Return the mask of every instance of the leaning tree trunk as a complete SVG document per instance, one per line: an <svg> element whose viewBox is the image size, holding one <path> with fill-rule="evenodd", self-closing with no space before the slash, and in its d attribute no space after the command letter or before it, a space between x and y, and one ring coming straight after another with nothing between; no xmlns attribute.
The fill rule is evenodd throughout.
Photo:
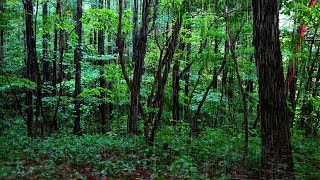
<svg viewBox="0 0 320 180"><path fill-rule="evenodd" d="M293 164L290 140L290 131L288 119L288 111L287 111L282 62L282 57L280 48L279 33L279 2L276 0L253 0L253 14L254 36L255 57L256 59L259 88L260 111L261 119L261 132L262 142L261 165L261 174L263 178L270 179L284 179L292 177L293 169Z"/></svg>
<svg viewBox="0 0 320 180"><path fill-rule="evenodd" d="M76 33L78 37L78 43L74 51L74 55L75 73L75 102L74 100L75 105L74 107L75 111L74 130L74 134L80 135L81 134L80 121L81 115L80 108L81 102L79 99L78 95L80 94L81 90L81 66L80 62L82 58L82 47L81 49L82 41L82 24L81 20L82 16L82 0L77 0L77 4L76 27Z"/></svg>

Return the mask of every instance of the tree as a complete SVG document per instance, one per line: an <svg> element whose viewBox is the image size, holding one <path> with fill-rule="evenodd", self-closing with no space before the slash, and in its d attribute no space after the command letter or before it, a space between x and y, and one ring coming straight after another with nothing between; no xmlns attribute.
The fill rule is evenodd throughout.
<svg viewBox="0 0 320 180"><path fill-rule="evenodd" d="M146 52L147 46L147 41L149 21L150 0L143 0L142 9L142 16L141 25L138 31L134 27L133 32L133 54L132 59L134 63L134 68L133 79L131 89L131 93L129 113L128 118L127 125L127 129L128 133L136 134L138 132L137 127L137 121L139 109L140 99L140 92L142 76L143 72L144 60ZM138 1L136 0L134 2L135 12L137 14ZM135 13L134 18L137 15Z"/></svg>
<svg viewBox="0 0 320 180"><path fill-rule="evenodd" d="M286 100L284 84L284 79L282 63L282 57L280 48L279 31L279 2L275 0L256 0L252 2L253 8L253 17L254 39L255 56L256 60L259 88L260 111L261 123L262 152L261 155L261 176L267 179L282 179L292 176L293 170L293 165L290 140L290 131L288 119L288 111L286 105Z"/></svg>
<svg viewBox="0 0 320 180"><path fill-rule="evenodd" d="M105 111L106 107L106 103L104 102L102 102L99 106L100 113L101 117L101 133L103 133L105 132L106 120ZM99 29L98 32L98 54L100 55L104 55L104 31L103 29ZM98 64L101 66L100 75L99 81L101 89L106 87L105 85L104 72L103 69L102 71L104 64L103 60L99 60ZM103 0L99 0L99 9L102 9L104 4ZM105 95L105 93L102 93L101 96L102 99L104 99Z"/></svg>
<svg viewBox="0 0 320 180"><path fill-rule="evenodd" d="M80 135L81 133L80 121L81 117L80 107L81 103L78 96L81 92L81 66L80 62L82 58L82 24L81 20L82 16L82 0L77 0L77 5L76 24L76 28L75 26L76 33L78 37L78 40L76 48L74 50L74 54L75 74L75 92L74 96L75 100L74 102L75 104L74 106L75 112L74 129L74 134Z"/></svg>
<svg viewBox="0 0 320 180"><path fill-rule="evenodd" d="M47 31L48 25L48 3L49 2L45 1L43 3L43 9L42 7L43 15L42 13L43 21L43 27L42 42L43 40L42 49L43 55L42 59L43 67L43 82L48 82L50 77L49 65L48 56L48 44L50 36L49 32Z"/></svg>
<svg viewBox="0 0 320 180"><path fill-rule="evenodd" d="M1 63L4 57L4 52L3 48L4 44L4 32L3 27L0 27L0 61ZM4 0L1 0L0 3L0 13L4 13L5 9L4 8L4 4L5 4Z"/></svg>
<svg viewBox="0 0 320 180"><path fill-rule="evenodd" d="M27 77L30 81L37 82L38 78L37 76L38 72L38 67L36 53L36 44L34 31L33 18L33 4L32 0L25 0L24 2L25 18L26 32L25 30L26 35L27 47L27 56L26 65L27 73ZM32 98L33 94L32 90L27 90L26 93L26 101L25 103L28 108L27 111L27 125L28 135L32 137L35 135L34 128L33 111L33 107Z"/></svg>

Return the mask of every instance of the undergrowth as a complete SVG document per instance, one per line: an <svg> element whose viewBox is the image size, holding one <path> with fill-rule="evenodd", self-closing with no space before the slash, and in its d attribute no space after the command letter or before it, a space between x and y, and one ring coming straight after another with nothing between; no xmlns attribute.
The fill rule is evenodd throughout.
<svg viewBox="0 0 320 180"><path fill-rule="evenodd" d="M82 136L59 135L58 137L51 137L44 139L31 139L24 135L3 132L0 138L0 143L2 147L0 150L0 179L63 179L67 178L86 179L99 178L134 179L136 178L159 179L229 179L237 177L242 179L258 177L260 156L260 137L250 137L250 148L246 166L245 168L242 163L243 145L243 134L231 135L220 129L207 129L199 136L191 139L188 135L189 128L173 127L167 126L159 131L156 141L156 145L152 147L146 146L142 136L129 136L121 135L111 132L104 134L86 134ZM319 143L317 139L303 137L298 131L292 136L293 152L295 163L296 177L316 179L320 178L319 168L320 156Z"/></svg>

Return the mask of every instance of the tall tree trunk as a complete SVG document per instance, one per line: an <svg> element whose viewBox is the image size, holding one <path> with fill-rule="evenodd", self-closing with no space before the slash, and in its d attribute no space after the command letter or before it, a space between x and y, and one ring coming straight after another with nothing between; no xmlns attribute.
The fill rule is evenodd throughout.
<svg viewBox="0 0 320 180"><path fill-rule="evenodd" d="M187 63L186 66L187 66L186 71L183 78L185 82L184 91L184 93L185 97L189 97L189 87L190 71L192 63L191 61L190 63L191 48L191 44L189 41L186 46L187 53L186 58ZM189 106L184 106L183 115L184 119L189 119ZM192 13L190 12L191 6L191 1L189 2L187 2L186 8L186 12L188 13ZM186 28L191 32L191 26L189 23ZM189 38L193 37L192 36L192 33L190 33L186 36ZM188 99L185 99L185 104L189 104Z"/></svg>
<svg viewBox="0 0 320 180"><path fill-rule="evenodd" d="M110 102L106 104L106 110L107 120L111 120L113 116L112 114L113 108L113 104L114 103ZM107 42L108 42L108 46L107 48L108 54L111 54L112 52L112 47L110 46L111 42L111 33L108 33ZM110 0L107 0L107 7L110 11L111 7ZM112 85L113 86L111 82L108 82L107 84L107 88L110 89L112 89ZM112 61L108 61L109 64L113 62ZM107 27L110 29L111 29L111 26Z"/></svg>
<svg viewBox="0 0 320 180"><path fill-rule="evenodd" d="M4 29L1 28L0 31L0 63L3 61L4 57ZM4 8L4 4L5 4L4 0L0 0L0 12L3 13L4 13L5 9Z"/></svg>
<svg viewBox="0 0 320 180"><path fill-rule="evenodd" d="M36 45L34 32L33 21L33 4L32 0L25 0L24 3L25 16L26 24L26 28L27 50L27 59L26 63L27 69L27 76L30 81L37 82L38 69L36 55ZM27 90L26 95L26 106L28 107L27 112L27 125L28 135L32 137L35 135L34 129L33 110L32 99L33 94L32 90Z"/></svg>
<svg viewBox="0 0 320 180"><path fill-rule="evenodd" d="M149 138L149 145L154 145L155 138L158 126L164 110L164 90L168 77L169 72L175 51L176 47L177 47L179 34L181 28L182 22L182 18L183 12L180 12L179 16L173 28L172 36L168 39L168 45L166 49L166 52L162 59L160 60L159 65L156 76L157 85L157 89L154 101L153 103L155 107L159 108L157 115L153 123L152 129Z"/></svg>
<svg viewBox="0 0 320 180"><path fill-rule="evenodd" d="M305 94L303 98L300 116L299 127L297 128L302 129L304 129L305 130L307 135L310 134L311 128L311 119L310 115L312 111L312 107L310 102L308 98L308 94L312 89L312 80L315 68L315 62L317 61L319 54L320 46L318 46L316 53L314 58L312 60L312 49L315 39L315 37L317 33L317 29L315 29L314 37L310 46L309 56L309 60L306 68L307 70L307 79L305 87Z"/></svg>
<svg viewBox="0 0 320 180"><path fill-rule="evenodd" d="M107 103L103 102L99 106L100 113L100 117L101 127L100 132L103 133L105 132L106 120L106 116L105 112L106 108L106 104ZM104 31L105 30L101 29L99 30L98 31L98 54L100 55L104 55ZM100 73L100 77L99 79L101 89L106 87L105 84L104 73L103 68L104 64L103 60L99 60L98 64L101 66ZM99 9L102 9L103 7L103 0L99 0ZM101 98L104 99L105 97L105 93L101 93Z"/></svg>
<svg viewBox="0 0 320 180"><path fill-rule="evenodd" d="M132 85L132 89L130 102L130 106L127 124L127 129L128 133L133 134L137 134L138 132L137 125L137 121L139 109L140 99L140 91L142 74L143 74L144 59L146 52L147 44L147 40L149 20L150 1L148 0L143 0L141 27L137 33L134 28L133 44L133 54L132 59L134 63L134 69ZM136 1L134 3L135 9L137 6Z"/></svg>
<svg viewBox="0 0 320 180"><path fill-rule="evenodd" d="M63 76L62 78L63 73L62 64L63 59L64 37L64 30L60 29L59 32L59 58L60 62L59 79L60 86L59 97L57 101L53 118L52 122L49 126L49 133L50 133L52 127L54 130L58 130L57 115L60 102L60 98L62 94L62 84ZM57 85L58 81L57 72L58 52L58 30L57 26L55 26L54 33L54 44L53 61L52 84L53 88L52 95L55 96L57 95ZM61 0L57 0L56 3L56 13L58 16L60 22L62 19L62 5Z"/></svg>
<svg viewBox="0 0 320 180"><path fill-rule="evenodd" d="M47 1L44 1L42 10L43 10L42 16L43 24L42 44L42 54L43 52L42 61L42 66L43 82L49 82L50 80L49 62L48 59L48 45L49 39L50 37L48 31L47 33L48 19L48 5ZM47 136L48 132L48 124L47 119L44 115L42 124L41 131L42 136ZM43 96L47 96L49 94L43 94Z"/></svg>
<svg viewBox="0 0 320 180"><path fill-rule="evenodd" d="M52 91L52 95L55 96L57 95L57 70L58 52L58 26L55 26L54 31L54 38L53 59L52 80L52 84L53 88ZM59 22L61 19L61 0L57 0L56 3L56 15L60 16L59 17Z"/></svg>
<svg viewBox="0 0 320 180"><path fill-rule="evenodd" d="M43 60L42 58L43 66L42 68L43 72L43 82L48 82L50 79L49 63L48 56L48 44L50 36L49 37L49 32L47 31L48 21L48 5L47 1L44 1L43 4L43 32L42 37L43 45L42 43Z"/></svg>
<svg viewBox="0 0 320 180"><path fill-rule="evenodd" d="M80 108L81 102L78 96L80 94L81 90L81 66L80 62L82 58L82 24L81 20L82 16L82 0L77 0L77 8L76 23L77 23L75 28L77 36L78 36L78 43L74 51L74 55L75 73L75 96L74 94L75 102L74 100L75 106L74 105L75 112L74 129L74 134L79 135L81 134L81 130L80 123L81 115Z"/></svg>
<svg viewBox="0 0 320 180"><path fill-rule="evenodd" d="M179 93L180 89L179 80L180 80L179 73L180 64L179 59L176 59L174 62L172 73L172 80L173 78L172 87L172 113L173 125L178 125L179 117L179 109L180 111L179 104ZM180 47L181 53L183 53L184 48L184 44L185 43L181 42Z"/></svg>
<svg viewBox="0 0 320 180"><path fill-rule="evenodd" d="M286 99L285 92L283 71L279 37L279 2L275 0L252 0L253 8L254 42L259 88L260 111L261 119L261 134L262 142L261 165L261 177L268 179L286 179L292 177L293 169L293 164L290 140L290 129L288 119L288 113L286 105Z"/></svg>
<svg viewBox="0 0 320 180"><path fill-rule="evenodd" d="M244 116L244 126L245 142L244 140L245 145L243 157L243 162L245 166L247 163L247 158L249 150L249 139L248 120L248 114L247 99L247 95L245 90L243 86L243 80L242 80L240 75L238 63L236 53L236 43L238 39L242 28L246 21L244 20L240 26L238 30L235 38L233 38L231 37L230 28L227 17L225 17L226 22L227 26L227 33L231 43L230 48L232 58L234 62L234 65L238 82L241 95L242 95L243 106Z"/></svg>

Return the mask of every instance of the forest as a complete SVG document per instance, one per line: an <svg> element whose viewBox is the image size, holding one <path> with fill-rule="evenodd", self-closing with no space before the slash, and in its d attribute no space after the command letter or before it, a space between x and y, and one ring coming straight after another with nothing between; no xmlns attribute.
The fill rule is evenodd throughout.
<svg viewBox="0 0 320 180"><path fill-rule="evenodd" d="M21 0L0 0L0 179L311 179L320 179L320 19L320 4L315 0Z"/></svg>

